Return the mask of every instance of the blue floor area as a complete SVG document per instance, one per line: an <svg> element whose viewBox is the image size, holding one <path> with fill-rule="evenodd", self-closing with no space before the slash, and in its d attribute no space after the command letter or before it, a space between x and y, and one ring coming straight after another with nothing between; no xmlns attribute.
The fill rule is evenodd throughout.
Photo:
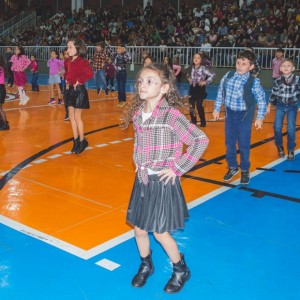
<svg viewBox="0 0 300 300"><path fill-rule="evenodd" d="M300 300L300 258L300 219L299 176L292 172L300 169L300 156L296 155L295 161L291 162L285 160L271 168L275 171L265 171L253 178L247 188L261 191L258 195L239 185L190 210L190 218L187 222L185 230L174 234L181 250L185 255L193 276L179 294L171 295L165 294L162 290L172 271L166 255L158 244L151 238L155 268L155 272L149 279L145 287L138 289L131 287L130 282L139 265L139 257L134 239L129 240L99 255L88 260L81 259L24 234L0 224L0 300L76 300L87 299L91 300L126 299L136 300L171 299L243 300ZM122 265L113 271L109 271L95 264L95 263L104 258ZM299 202L286 200L290 197L298 197ZM265 194L265 192L274 193L275 197Z"/></svg>

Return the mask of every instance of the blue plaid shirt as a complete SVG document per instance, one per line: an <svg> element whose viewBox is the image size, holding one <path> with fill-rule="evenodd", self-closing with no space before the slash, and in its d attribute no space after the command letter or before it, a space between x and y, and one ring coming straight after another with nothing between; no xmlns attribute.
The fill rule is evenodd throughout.
<svg viewBox="0 0 300 300"><path fill-rule="evenodd" d="M224 92L224 87L223 87L225 79L228 75L229 72L224 75L221 81L218 90L217 97L215 101L214 107L215 111L220 112L221 108L223 104L230 109L234 111L246 111L247 109L245 101L243 96L244 90L244 86L250 76L249 72L241 75L236 72L233 77L227 79L226 88L226 98ZM265 116L267 111L266 106L267 105L266 100L265 93L262 87L258 78L255 78L253 84L252 88L252 92L257 102L258 110L256 119L263 120Z"/></svg>

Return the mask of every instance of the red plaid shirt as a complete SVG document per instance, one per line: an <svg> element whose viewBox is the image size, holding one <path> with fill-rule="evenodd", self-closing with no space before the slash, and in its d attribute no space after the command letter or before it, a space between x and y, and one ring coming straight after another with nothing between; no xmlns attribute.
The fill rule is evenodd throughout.
<svg viewBox="0 0 300 300"><path fill-rule="evenodd" d="M100 51L96 51L92 59L92 67L94 71L100 70L104 69L104 66L106 62L107 56L103 49Z"/></svg>
<svg viewBox="0 0 300 300"><path fill-rule="evenodd" d="M178 110L170 106L166 100L162 99L153 112L150 118L143 123L142 118L142 111L145 106L144 102L135 114L133 118L135 133L134 152L133 157L134 161L138 166L138 177L141 182L148 183L148 178L147 167L154 171L160 171L166 169L171 168L177 176L181 176L192 168L197 162L207 147L209 141L207 136L199 129L188 121L186 117ZM189 145L183 154L183 144Z"/></svg>

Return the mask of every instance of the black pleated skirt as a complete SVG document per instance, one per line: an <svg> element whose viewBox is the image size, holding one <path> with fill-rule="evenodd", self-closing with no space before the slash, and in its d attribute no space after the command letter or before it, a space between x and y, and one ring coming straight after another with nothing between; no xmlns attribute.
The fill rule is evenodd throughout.
<svg viewBox="0 0 300 300"><path fill-rule="evenodd" d="M136 177L133 188L128 208L126 220L130 224L148 232L154 232L159 233L170 232L184 228L185 219L189 217L188 209L186 203L179 178L177 177L174 186L170 181L165 186L164 182L159 181L159 177L156 175L149 175L149 181L147 185L143 183Z"/></svg>
<svg viewBox="0 0 300 300"><path fill-rule="evenodd" d="M88 93L86 88L85 85L79 85L76 87L76 91L72 86L68 89L70 90L66 90L66 94L67 102L69 106L73 106L75 108L84 109L88 109L90 108L89 101Z"/></svg>

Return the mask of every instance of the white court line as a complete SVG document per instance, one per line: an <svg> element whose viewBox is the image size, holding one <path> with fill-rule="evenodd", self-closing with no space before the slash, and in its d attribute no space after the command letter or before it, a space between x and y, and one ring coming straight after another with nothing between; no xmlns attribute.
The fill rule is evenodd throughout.
<svg viewBox="0 0 300 300"><path fill-rule="evenodd" d="M61 240L27 226L18 222L12 220L0 214L0 223L1 223L11 228L35 238L62 250L86 260L91 258L104 252L134 237L133 229L108 241L97 246L89 250L85 250L65 242ZM226 187L222 187L218 189L193 201L188 204L189 210L199 205L204 202L209 200L222 193L226 191L231 188ZM284 159L280 158L270 163L262 168L270 168L284 161ZM251 173L251 178L252 178L266 171L262 170L257 170ZM297 154L300 152L300 148L294 152ZM236 183L239 181L237 180L232 183Z"/></svg>

